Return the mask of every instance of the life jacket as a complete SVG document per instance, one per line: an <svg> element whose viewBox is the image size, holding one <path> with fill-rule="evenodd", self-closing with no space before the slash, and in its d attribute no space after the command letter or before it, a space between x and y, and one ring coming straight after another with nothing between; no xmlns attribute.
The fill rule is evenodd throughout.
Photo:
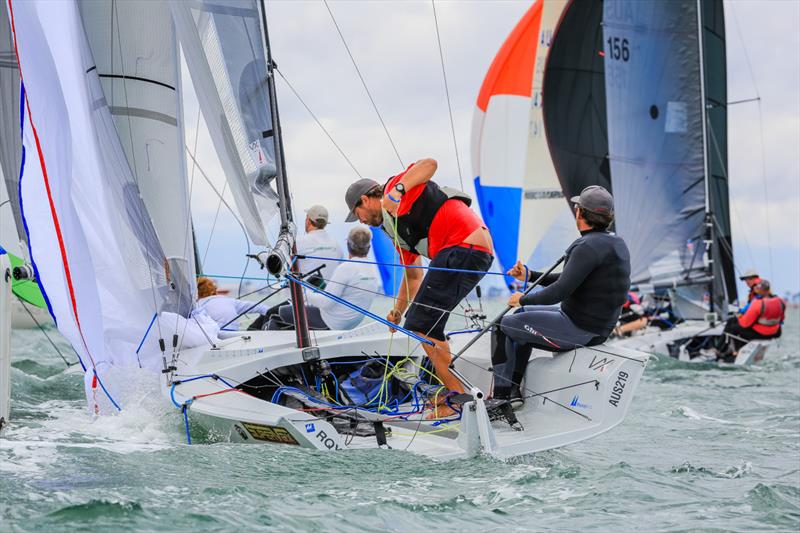
<svg viewBox="0 0 800 533"><path fill-rule="evenodd" d="M776 326L782 324L785 318L785 304L781 298L776 296L773 296L761 299L761 309L756 322L757 324L765 326Z"/></svg>
<svg viewBox="0 0 800 533"><path fill-rule="evenodd" d="M472 202L471 197L462 191L446 186L441 187L432 181L428 181L422 193L413 203L408 213L394 217L384 210L382 228L392 241L403 250L429 258L428 251L428 234L434 217L445 202L451 199L457 199L470 206ZM384 184L384 192L387 187L392 178Z"/></svg>

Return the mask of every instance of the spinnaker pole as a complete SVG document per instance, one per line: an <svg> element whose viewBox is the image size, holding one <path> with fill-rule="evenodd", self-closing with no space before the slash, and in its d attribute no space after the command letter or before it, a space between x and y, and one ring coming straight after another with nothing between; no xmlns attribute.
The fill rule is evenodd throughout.
<svg viewBox="0 0 800 533"><path fill-rule="evenodd" d="M281 224L278 237L266 259L265 266L272 275L279 276L285 273L289 264L292 272L299 274L296 263L291 261L291 257L296 253L294 234L295 228L285 166L285 161L275 85L274 68L269 40L265 5L264 0L260 0L262 31L265 49L270 112L272 119L272 131L261 132L265 138L273 137L277 177L276 182L279 200L278 204ZM295 327L297 348L305 348L310 346L307 317L302 286L290 280L290 289Z"/></svg>

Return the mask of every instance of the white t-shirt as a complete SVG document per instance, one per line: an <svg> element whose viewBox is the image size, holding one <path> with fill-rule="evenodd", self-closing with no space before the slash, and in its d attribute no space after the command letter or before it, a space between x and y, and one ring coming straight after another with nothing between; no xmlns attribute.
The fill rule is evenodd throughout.
<svg viewBox="0 0 800 533"><path fill-rule="evenodd" d="M319 229L297 236L296 241L297 255L306 255L336 259L343 259L344 255L342 249L330 235L323 229ZM304 274L309 272L321 265L326 264L325 268L320 271L320 275L326 279L331 278L334 272L340 264L340 261L330 260L326 261L317 259L299 259L297 265L300 272Z"/></svg>
<svg viewBox="0 0 800 533"><path fill-rule="evenodd" d="M256 302L237 299L221 295L213 295L198 300L197 304L196 313L203 313L216 322L219 326L223 326L238 315L251 307ZM261 304L253 308L249 313L265 314L269 307ZM238 322L233 322L226 327L226 329L238 329L239 326Z"/></svg>
<svg viewBox="0 0 800 533"><path fill-rule="evenodd" d="M327 283L326 291L363 309L369 310L379 288L378 276L374 265L357 263L341 263ZM324 322L332 330L347 330L355 328L363 319L364 315L333 300L322 294L307 291L309 305L319 308ZM365 258L353 258L357 260Z"/></svg>

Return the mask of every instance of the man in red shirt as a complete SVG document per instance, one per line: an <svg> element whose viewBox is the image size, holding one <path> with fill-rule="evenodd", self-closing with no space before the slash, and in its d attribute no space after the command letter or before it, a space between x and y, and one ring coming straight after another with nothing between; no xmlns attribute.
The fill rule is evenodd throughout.
<svg viewBox="0 0 800 533"><path fill-rule="evenodd" d="M756 292L755 287L762 281L756 270L753 268L749 268L739 279L745 282L745 283L750 290L748 296L748 302L752 301L756 296Z"/></svg>
<svg viewBox="0 0 800 533"><path fill-rule="evenodd" d="M395 305L386 318L397 325L410 303L404 327L433 342L434 346L422 344L443 384L451 391L463 392L463 385L450 371L451 354L444 330L450 312L481 280L492 264L492 241L488 230L474 211L470 210L471 199L464 193L448 187L441 187L431 180L438 166L434 159L423 159L411 165L403 172L391 178L383 185L367 178L358 180L348 188L345 198L349 211L347 222L358 220L362 223L382 228L398 249L405 269ZM432 268L467 270L473 272L455 272L430 269L423 275L421 257L428 257ZM449 416L453 410L441 406L434 415Z"/></svg>

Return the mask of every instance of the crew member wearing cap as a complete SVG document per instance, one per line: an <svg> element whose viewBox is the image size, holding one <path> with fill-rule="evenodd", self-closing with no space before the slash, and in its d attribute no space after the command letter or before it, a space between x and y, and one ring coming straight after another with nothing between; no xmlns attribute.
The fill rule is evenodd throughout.
<svg viewBox="0 0 800 533"><path fill-rule="evenodd" d="M341 248L325 229L329 222L329 215L327 209L321 205L315 205L306 210L305 229L305 234L299 235L296 240L297 256L310 256L320 258L329 258L328 260L324 259L300 258L297 263L300 273L308 273L319 267L324 265L324 269L307 279L309 283L319 287L325 287L324 278L330 278L339 266L340 261L344 256Z"/></svg>
<svg viewBox="0 0 800 533"><path fill-rule="evenodd" d="M771 292L771 286L769 280L761 280L758 284L753 287L754 298L748 305L747 309L744 313L729 319L724 329L724 333L729 340L727 351L720 354L719 358L732 362L740 350L748 341L758 339L770 339L780 337L782 332L782 325L785 318L786 304L782 299Z"/></svg>
<svg viewBox="0 0 800 533"><path fill-rule="evenodd" d="M361 262L347 262L340 265L327 281L326 292L349 302L363 309L369 310L380 285L374 265ZM310 328L318 330L349 330L355 328L362 320L364 315L356 310L341 304L322 294L308 291L306 310ZM367 228L361 226L351 229L348 235L347 244L350 260L363 261L370 251L372 234ZM277 315L270 319L267 329L294 329L293 312L290 304L278 308Z"/></svg>
<svg viewBox="0 0 800 533"><path fill-rule="evenodd" d="M745 282L750 290L748 297L748 303L755 299L757 294L754 288L762 281L756 269L750 267L739 279ZM746 307L739 311L744 312L746 309Z"/></svg>
<svg viewBox="0 0 800 533"><path fill-rule="evenodd" d="M450 371L451 354L444 330L450 311L479 283L492 264L492 241L489 232L475 212L470 209L471 199L463 192L438 185L431 179L438 168L434 159L423 159L411 165L403 172L391 178L382 185L370 179L361 179L351 185L346 192L345 199L349 212L347 221L358 221L384 230L400 253L402 263L408 267L421 266L421 255L430 258L430 267L471 271L463 272L428 270L424 275L420 268L405 268L396 303L386 319L398 325L404 312L408 309L404 327L430 340L434 345L422 344L444 386L451 391L463 392L463 385ZM434 411L433 416L447 416L454 413L449 407L442 406Z"/></svg>
<svg viewBox="0 0 800 533"><path fill-rule="evenodd" d="M570 201L575 204L576 225L582 235L565 251L566 257L562 273L547 275L541 283L544 289L524 295L520 292L513 293L508 302L509 306L524 306L515 313L502 318L497 340L504 353L494 355L495 378L494 398L518 400L519 388L533 347L554 351L570 350L577 347L602 343L614 329L630 288L630 258L627 246L620 237L607 230L613 220L613 198L607 190L599 186L589 186ZM524 281L526 270L520 261L507 274ZM531 270L528 281L537 280L543 274Z"/></svg>

